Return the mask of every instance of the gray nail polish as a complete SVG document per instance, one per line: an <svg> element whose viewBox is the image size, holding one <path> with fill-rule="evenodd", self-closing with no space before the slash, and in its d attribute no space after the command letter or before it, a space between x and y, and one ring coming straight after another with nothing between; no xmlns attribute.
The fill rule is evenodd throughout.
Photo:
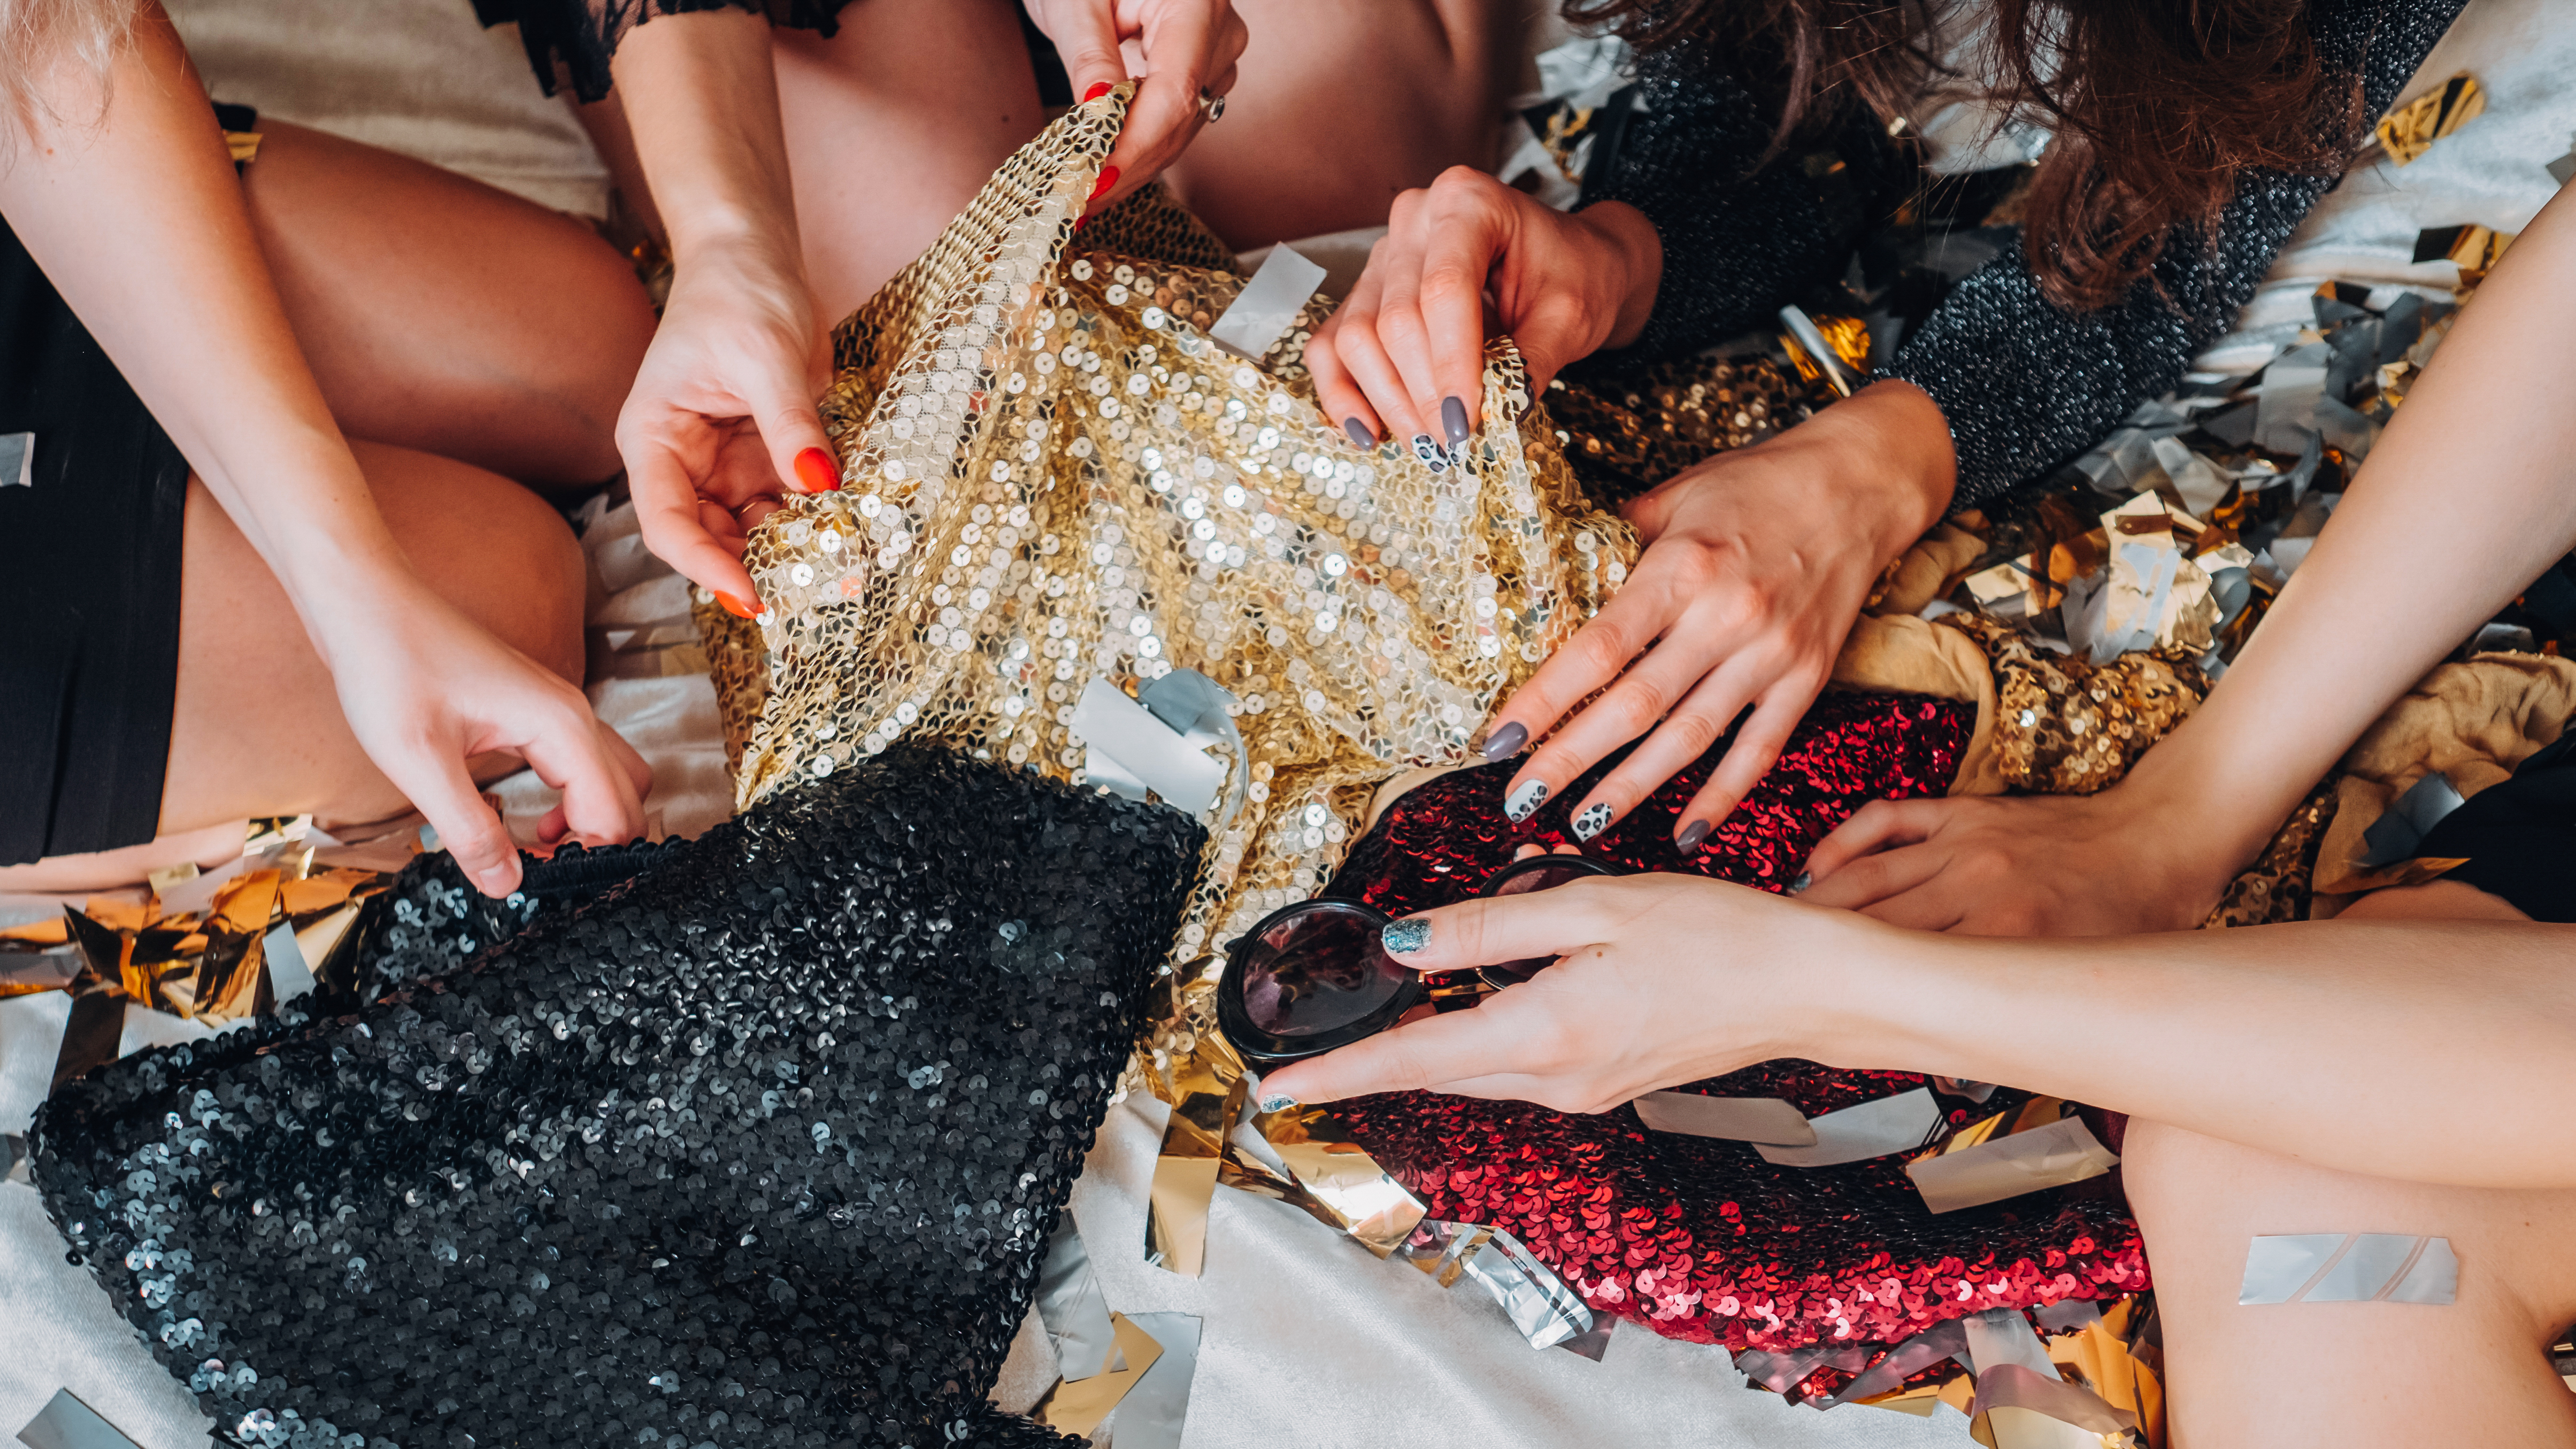
<svg viewBox="0 0 2576 1449"><path fill-rule="evenodd" d="M1489 762L1497 762L1518 754L1528 742L1528 730L1518 722L1512 722L1491 733L1482 746L1482 753Z"/></svg>
<svg viewBox="0 0 2576 1449"><path fill-rule="evenodd" d="M1697 853L1711 832L1710 823L1702 820L1689 821L1678 835L1676 842L1677 850L1684 855Z"/></svg>
<svg viewBox="0 0 2576 1449"><path fill-rule="evenodd" d="M1790 895L1797 895L1809 888L1812 883L1812 877L1810 873L1802 872L1786 887L1786 893Z"/></svg>
<svg viewBox="0 0 2576 1449"><path fill-rule="evenodd" d="M1455 397L1444 397L1440 406L1442 420L1449 448L1455 450L1467 441L1469 434L1466 411L1462 401Z"/></svg>
<svg viewBox="0 0 2576 1449"><path fill-rule="evenodd" d="M1577 841L1587 841L1604 829L1611 821L1611 807L1605 802L1596 802L1579 814L1571 824L1571 830Z"/></svg>
<svg viewBox="0 0 2576 1449"><path fill-rule="evenodd" d="M1530 779L1513 792L1505 802L1507 816L1515 823L1527 820L1548 798L1550 788L1543 780Z"/></svg>
<svg viewBox="0 0 2576 1449"><path fill-rule="evenodd" d="M1392 921L1382 929L1381 937L1383 948L1390 954L1413 954L1426 948L1431 939L1431 927L1429 921L1416 917Z"/></svg>
<svg viewBox="0 0 2576 1449"><path fill-rule="evenodd" d="M1344 419L1343 428L1355 446L1365 451L1375 450L1379 440L1357 416Z"/></svg>
<svg viewBox="0 0 2576 1449"><path fill-rule="evenodd" d="M1280 1112L1296 1105L1295 1099L1282 1094L1271 1093L1263 1095L1258 1102L1259 1109L1266 1113Z"/></svg>

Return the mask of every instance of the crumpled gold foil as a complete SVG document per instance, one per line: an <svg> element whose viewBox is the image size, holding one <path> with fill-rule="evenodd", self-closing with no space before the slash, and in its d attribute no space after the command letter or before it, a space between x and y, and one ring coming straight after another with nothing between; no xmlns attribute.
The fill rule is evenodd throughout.
<svg viewBox="0 0 2576 1449"><path fill-rule="evenodd" d="M2448 79L2434 90L2391 111L2376 124L2376 135L2392 161L2400 167L2418 158L2437 141L2482 114L2486 104L2485 93L2472 76L2464 72Z"/></svg>
<svg viewBox="0 0 2576 1449"><path fill-rule="evenodd" d="M744 805L909 737L1079 782L1085 750L1066 727L1085 683L1097 676L1128 690L1174 667L1196 668L1237 697L1251 775L1245 807L1211 844L1175 957L1195 957L1329 878L1377 781L1405 768L1463 761L1489 710L1599 607L1636 558L1634 532L1581 497L1552 432L1535 420L1517 355L1507 342L1489 348L1481 433L1453 456L1436 446L1357 449L1316 411L1301 358L1321 301L1256 365L1222 354L1203 333L1243 283L1236 273L1092 247L1113 240L1219 253L1152 192L1074 232L1133 87L1067 114L1005 164L937 243L838 330L840 372L822 407L844 463L839 493L793 496L753 532L746 560L767 610L747 625L699 602Z"/></svg>

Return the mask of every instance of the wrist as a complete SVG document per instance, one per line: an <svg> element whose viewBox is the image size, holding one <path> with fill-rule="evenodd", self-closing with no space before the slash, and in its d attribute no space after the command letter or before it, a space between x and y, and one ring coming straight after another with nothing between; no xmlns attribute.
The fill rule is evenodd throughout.
<svg viewBox="0 0 2576 1449"><path fill-rule="evenodd" d="M1573 219L1593 232L1615 261L1616 301L1611 329L1602 346L1613 351L1633 345L1643 333L1659 292L1663 256L1659 233L1642 212L1622 202L1603 202L1575 214Z"/></svg>
<svg viewBox="0 0 2576 1449"><path fill-rule="evenodd" d="M1878 565L1896 558L1940 520L1955 492L1955 451L1944 414L1930 396L1908 381L1886 380L1866 387L1847 400L1822 411L1794 432L1816 429L1839 441L1853 465L1833 470L1848 495L1846 501L1874 530Z"/></svg>

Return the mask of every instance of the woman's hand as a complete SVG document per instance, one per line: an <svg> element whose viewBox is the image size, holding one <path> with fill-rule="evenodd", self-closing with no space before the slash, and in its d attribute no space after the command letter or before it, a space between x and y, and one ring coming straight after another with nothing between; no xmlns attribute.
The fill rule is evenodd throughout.
<svg viewBox="0 0 2576 1449"><path fill-rule="evenodd" d="M1531 894L1469 900L1410 917L1397 926L1428 929L1422 945L1393 958L1421 971L1440 971L1551 954L1564 958L1529 981L1486 998L1473 1009L1434 1015L1264 1076L1262 1098L1312 1103L1380 1092L1425 1089L1467 1096L1524 1100L1566 1112L1603 1112L1660 1087L1716 1076L1762 1060L1810 1054L1832 1026L1833 1003L1842 995L1819 977L1840 960L1857 959L1883 930L1845 913L1820 911L1748 889L1691 876L1643 875L1586 880ZM1796 965L1798 989L1784 989L1778 970Z"/></svg>
<svg viewBox="0 0 2576 1449"><path fill-rule="evenodd" d="M630 745L597 718L580 690L497 639L405 572L380 568L367 585L343 591L324 609L303 610L353 732L371 760L428 820L470 881L489 896L505 896L520 883L517 847L469 774L469 760L494 754L517 755L563 795L562 805L541 827L541 835L568 833L590 844L623 844L644 834L643 795L651 788L651 770Z"/></svg>
<svg viewBox="0 0 2576 1449"><path fill-rule="evenodd" d="M1500 760L1545 735L1508 788L1507 809L1522 819L1620 745L1645 735L1644 742L1579 804L1572 827L1578 840L1593 837L1726 735L1740 713L1753 709L1724 758L1679 818L1677 846L1693 852L1768 769L1828 677L1844 640L1882 569L1938 517L1950 494L1954 467L1947 430L1936 404L1909 383L1885 381L1762 444L1721 454L1669 480L1625 510L1648 544L1637 567L1613 599L1504 704L1487 728L1487 757ZM1567 711L1606 686L1607 691L1558 729Z"/></svg>
<svg viewBox="0 0 2576 1449"><path fill-rule="evenodd" d="M1026 0L1029 16L1057 47L1076 98L1088 102L1133 74L1143 77L1119 140L1104 162L1092 211L1134 192L1177 159L1206 122L1200 97L1225 97L1237 82L1237 62L1248 41L1248 29L1227 0Z"/></svg>
<svg viewBox="0 0 2576 1449"><path fill-rule="evenodd" d="M691 580L718 593L727 608L746 617L759 612L755 585L740 559L748 530L776 506L782 491L830 492L840 482L814 402L827 381L827 354L792 238L758 237L698 248L676 270L665 312L616 427L619 449L626 463L642 536L650 549Z"/></svg>
<svg viewBox="0 0 2576 1449"><path fill-rule="evenodd" d="M1479 424L1489 295L1494 329L1511 335L1525 360L1531 387L1542 390L1561 368L1604 347L1626 346L1642 332L1660 283L1661 243L1644 215L1621 203L1605 203L1574 214L1560 213L1470 167L1445 172L1428 188L1401 192L1390 211L1389 228L1351 294L1311 342L1305 355L1324 411L1362 447L1388 435L1460 446Z"/></svg>
<svg viewBox="0 0 2576 1449"><path fill-rule="evenodd" d="M2234 869L2235 854L2224 840L2213 844L2210 813L2187 796L2173 798L2135 780L2093 796L1969 797L1869 803L1823 840L1808 860L1808 903L1854 909L1893 925L1983 936L2065 936L2116 935L2188 929L2199 924L2218 901Z"/></svg>

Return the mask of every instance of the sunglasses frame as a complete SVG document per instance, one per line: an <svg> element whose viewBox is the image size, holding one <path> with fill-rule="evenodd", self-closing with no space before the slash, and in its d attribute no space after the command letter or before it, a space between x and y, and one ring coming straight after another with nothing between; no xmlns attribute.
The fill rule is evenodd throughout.
<svg viewBox="0 0 2576 1449"><path fill-rule="evenodd" d="M1338 914L1352 916L1380 930L1396 918L1357 900L1319 897L1289 904L1264 917L1229 944L1216 998L1218 1026L1245 1061L1259 1071L1333 1051L1390 1028L1415 1007L1428 1003L1441 1012L1472 1006L1479 998L1529 979L1505 970L1516 963L1425 973L1408 971L1388 1002L1343 1026L1293 1038L1269 1032L1253 1024L1243 995L1251 957L1260 938L1278 926L1307 915ZM1592 857L1559 853L1532 856L1506 864L1486 879L1476 898L1522 893L1507 890L1514 880L1546 870L1571 870L1580 877L1615 877L1633 873L1628 868Z"/></svg>

